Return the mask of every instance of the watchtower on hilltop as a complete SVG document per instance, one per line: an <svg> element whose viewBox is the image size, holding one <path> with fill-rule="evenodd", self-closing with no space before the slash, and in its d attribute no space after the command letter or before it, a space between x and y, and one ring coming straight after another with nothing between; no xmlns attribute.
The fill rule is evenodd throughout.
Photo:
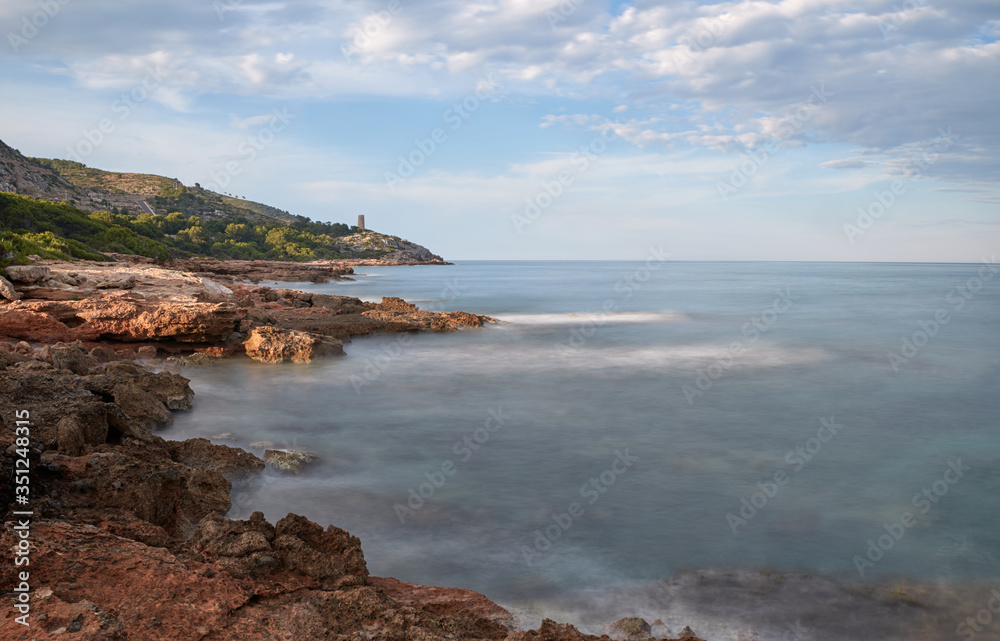
<svg viewBox="0 0 1000 641"><path fill-rule="evenodd" d="M365 229L365 216L363 215L358 215L358 221L357 226L359 231L364 231Z"/></svg>

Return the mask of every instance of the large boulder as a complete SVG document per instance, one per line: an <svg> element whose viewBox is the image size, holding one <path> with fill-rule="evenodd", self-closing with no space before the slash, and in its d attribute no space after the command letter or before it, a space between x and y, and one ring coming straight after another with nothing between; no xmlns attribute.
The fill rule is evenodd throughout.
<svg viewBox="0 0 1000 641"><path fill-rule="evenodd" d="M95 373L84 380L83 385L91 392L109 401L107 418L109 425L122 435L145 441L151 440L153 430L174 420L171 410L187 410L193 406L193 392L188 385L189 380L179 375L166 372L153 372L130 362L115 361L104 365L103 369L93 368Z"/></svg>
<svg viewBox="0 0 1000 641"><path fill-rule="evenodd" d="M650 637L651 631L651 626L644 619L636 617L625 617L614 622L608 627L612 637L617 639L636 640L644 640Z"/></svg>
<svg viewBox="0 0 1000 641"><path fill-rule="evenodd" d="M234 294L232 290L210 279L201 277L199 280L202 287L199 298L209 302L218 303L232 301L234 300Z"/></svg>
<svg viewBox="0 0 1000 641"><path fill-rule="evenodd" d="M256 360L267 363L278 363L287 359L295 363L308 363L315 357L339 355L344 354L342 341L336 339L308 332L281 329L270 326L254 327L244 344L247 355Z"/></svg>
<svg viewBox="0 0 1000 641"><path fill-rule="evenodd" d="M44 282L51 278L51 272L48 267L33 265L13 265L6 268L7 277L14 282L29 284Z"/></svg>
<svg viewBox="0 0 1000 641"><path fill-rule="evenodd" d="M11 282L2 276L0 276L0 296L11 301L16 301L21 299L22 295L15 290Z"/></svg>
<svg viewBox="0 0 1000 641"><path fill-rule="evenodd" d="M182 376L167 372L154 372L128 361L112 361L88 380L88 388L104 395L111 393L115 385L122 383L136 383L159 400L168 410L188 410L192 408L194 393L189 384L189 380Z"/></svg>
<svg viewBox="0 0 1000 641"><path fill-rule="evenodd" d="M275 524L275 537L271 547L282 556L285 567L329 584L345 576L368 577L368 572L359 539L344 530L331 525L325 529L303 516L290 513Z"/></svg>

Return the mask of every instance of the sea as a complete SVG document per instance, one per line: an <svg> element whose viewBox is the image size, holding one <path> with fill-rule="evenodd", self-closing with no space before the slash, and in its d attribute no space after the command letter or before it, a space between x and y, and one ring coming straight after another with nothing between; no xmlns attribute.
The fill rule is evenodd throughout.
<svg viewBox="0 0 1000 641"><path fill-rule="evenodd" d="M196 393L194 412L178 413L164 438L203 437L261 454L268 448L308 450L320 459L297 475L268 470L251 484L233 488L233 519L261 510L272 522L292 511L359 536L371 574L417 583L475 590L510 609L525 629L549 617L599 635L618 617L642 616L658 636L677 635L685 625L708 641L1000 639L1000 265L788 262L677 262L654 251L641 261L463 261L441 266L358 267L352 281L278 285L375 301L391 295L434 311L462 310L492 316L500 322L458 332L371 336L345 344L346 356L301 364L262 364L244 358L182 368Z"/></svg>

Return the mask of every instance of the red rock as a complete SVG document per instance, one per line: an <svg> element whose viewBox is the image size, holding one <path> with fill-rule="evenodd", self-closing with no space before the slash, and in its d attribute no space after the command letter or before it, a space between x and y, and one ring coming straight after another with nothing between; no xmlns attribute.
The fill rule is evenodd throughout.
<svg viewBox="0 0 1000 641"><path fill-rule="evenodd" d="M470 590L417 585L386 577L369 577L368 584L383 590L391 598L401 604L419 607L437 616L473 616L496 621L506 626L512 625L512 618L510 613L481 594Z"/></svg>
<svg viewBox="0 0 1000 641"><path fill-rule="evenodd" d="M296 363L308 363L315 357L337 355L343 355L343 346L341 341L321 335L301 331L281 329L274 327L265 326L254 328L244 343L247 355L256 360L267 363L278 363L287 359Z"/></svg>
<svg viewBox="0 0 1000 641"><path fill-rule="evenodd" d="M232 483L246 481L258 475L265 467L265 462L253 455L238 448L215 444L204 438L196 438L183 441L170 441L166 443L173 460L190 467L207 469L217 471Z"/></svg>
<svg viewBox="0 0 1000 641"><path fill-rule="evenodd" d="M238 310L232 303L207 303L193 302L177 303L134 300L119 296L118 300L109 299L81 301L76 307L76 316L86 321L79 329L104 340L139 341L169 340L178 342L203 343L224 342L233 332L238 319Z"/></svg>
<svg viewBox="0 0 1000 641"><path fill-rule="evenodd" d="M0 335L10 338L27 341L48 343L71 342L80 335L73 331L65 324L47 314L21 308L8 307L0 309ZM87 337L88 341L96 339L95 335Z"/></svg>

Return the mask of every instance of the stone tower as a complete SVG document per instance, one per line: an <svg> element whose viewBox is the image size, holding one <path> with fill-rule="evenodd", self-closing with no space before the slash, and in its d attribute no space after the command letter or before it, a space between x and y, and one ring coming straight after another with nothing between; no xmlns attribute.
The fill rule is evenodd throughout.
<svg viewBox="0 0 1000 641"><path fill-rule="evenodd" d="M365 216L363 215L358 215L358 221L357 226L360 231L366 230L365 229Z"/></svg>

